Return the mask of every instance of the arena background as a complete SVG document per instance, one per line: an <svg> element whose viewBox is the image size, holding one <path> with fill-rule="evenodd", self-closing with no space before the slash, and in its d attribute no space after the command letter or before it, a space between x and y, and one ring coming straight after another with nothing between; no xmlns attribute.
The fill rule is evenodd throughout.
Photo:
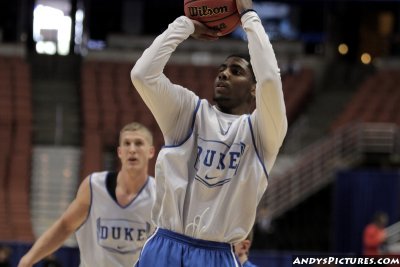
<svg viewBox="0 0 400 267"><path fill-rule="evenodd" d="M362 231L376 211L384 211L390 216L385 254L399 254L400 212L400 137L399 133L400 115L400 1L305 1L253 1L272 40L281 70L289 124L288 134L270 178L267 191L259 207L250 259L260 266L279 267L290 266L292 254L359 255L362 251ZM116 168L115 148L120 125L137 119L155 131L157 150L164 144L158 126L131 84L129 73L135 61L157 34L161 33L174 18L183 14L183 1L177 0L92 0L17 0L0 3L0 243L11 248L12 267L31 245L61 214L73 198L80 180L93 171ZM202 97L210 98L216 67L228 54L247 50L242 31L238 30L216 42L206 43L191 39L178 48L165 70L170 79L191 88ZM79 266L79 253L73 236L55 255L65 267Z"/></svg>

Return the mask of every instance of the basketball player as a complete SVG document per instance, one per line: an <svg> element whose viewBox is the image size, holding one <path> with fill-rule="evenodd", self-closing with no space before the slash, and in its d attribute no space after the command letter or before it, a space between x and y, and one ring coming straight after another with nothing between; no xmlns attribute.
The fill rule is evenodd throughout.
<svg viewBox="0 0 400 267"><path fill-rule="evenodd" d="M247 237L242 241L236 244L235 245L235 252L242 267L257 267L257 266L250 262L248 258L253 239L253 237L254 233L252 229L251 231Z"/></svg>
<svg viewBox="0 0 400 267"><path fill-rule="evenodd" d="M202 24L183 16L179 17L157 38L136 63L131 72L131 78L135 87L155 117L163 133L166 145L160 152L156 164L157 195L151 218L158 228L144 246L136 266L141 267L159 266L184 267L206 266L210 267L239 266L232 245L245 239L254 224L257 206L267 186L267 177L277 156L287 130L287 122L280 73L272 46L257 14L252 9L252 0L236 0L238 11L242 14L241 24L247 34L251 63L248 58L239 56L230 56L221 65L215 79L214 95L215 107L206 100L201 99L188 89L170 82L162 72L169 58L178 45L190 36L206 40L218 40L218 33ZM255 98L256 110L252 110Z"/></svg>
<svg viewBox="0 0 400 267"><path fill-rule="evenodd" d="M62 216L38 239L30 250L21 260L18 267L29 267L36 263L59 248L68 237L75 231L81 255L81 267L133 266L146 239L153 231L150 212L155 200L155 180L148 175L148 162L154 156L153 137L149 130L144 126L135 122L124 126L120 133L119 144L117 152L121 163L121 168L118 173L108 172L96 172L85 178L80 186L76 197Z"/></svg>

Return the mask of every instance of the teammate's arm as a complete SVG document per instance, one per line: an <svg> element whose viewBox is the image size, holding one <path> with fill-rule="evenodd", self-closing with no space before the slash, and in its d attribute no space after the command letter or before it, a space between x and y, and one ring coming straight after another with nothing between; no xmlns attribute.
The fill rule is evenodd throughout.
<svg viewBox="0 0 400 267"><path fill-rule="evenodd" d="M88 176L81 184L79 188L75 199L71 203L67 209L59 219L37 240L33 246L21 259L17 267L30 267L48 255L52 253L60 247L61 247L64 242L86 219L89 211L91 198L90 194L90 179Z"/></svg>
<svg viewBox="0 0 400 267"><path fill-rule="evenodd" d="M258 142L262 149L263 156L266 161L268 171L269 171L281 146L287 130L287 122L285 105L284 101L279 67L271 44L259 17L253 12L247 12L242 17L242 25L247 35L250 56L253 69L257 81L256 92L256 110L252 115L252 121L256 131ZM250 0L237 0L238 9L242 12L247 9L251 9L252 5Z"/></svg>

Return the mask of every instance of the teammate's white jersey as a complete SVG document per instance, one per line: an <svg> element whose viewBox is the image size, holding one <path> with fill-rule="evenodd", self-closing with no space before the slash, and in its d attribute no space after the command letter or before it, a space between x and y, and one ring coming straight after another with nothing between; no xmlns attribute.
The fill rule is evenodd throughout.
<svg viewBox="0 0 400 267"><path fill-rule="evenodd" d="M91 198L91 205L88 217L81 227L76 231L76 235L80 251L81 267L86 267L133 266L139 256L144 243L147 239L148 235L154 231L150 216L150 211L154 203L155 197L155 181L153 177L148 177L147 182L132 202L125 206L119 205L112 197L109 193L106 187L106 182L107 172L98 172L92 174L90 178Z"/></svg>
<svg viewBox="0 0 400 267"><path fill-rule="evenodd" d="M254 12L248 12L242 18L242 24L247 34L252 64L257 82L256 91L256 110L250 115L237 116L223 113L205 100L201 100L192 92L181 86L172 84L162 72L171 54L181 42L190 36L194 30L193 23L186 17L180 17L170 24L167 30L157 38L137 62L131 73L132 82L155 117L163 133L167 145L159 153L156 165L157 195L152 218L157 226L200 239L232 243L242 241L250 231L255 219L256 208L267 186L267 174L273 165L287 129L287 123L280 74L272 47L266 35L259 18Z"/></svg>

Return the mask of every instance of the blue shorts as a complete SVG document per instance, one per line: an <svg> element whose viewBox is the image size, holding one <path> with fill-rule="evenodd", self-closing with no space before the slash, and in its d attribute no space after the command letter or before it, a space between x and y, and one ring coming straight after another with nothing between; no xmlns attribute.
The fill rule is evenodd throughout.
<svg viewBox="0 0 400 267"><path fill-rule="evenodd" d="M228 243L224 243L202 240L193 238L164 229L158 228L154 234L147 240L143 248L138 261L135 266L138 267L205 267L237 267L241 266L236 257L232 245Z"/></svg>

